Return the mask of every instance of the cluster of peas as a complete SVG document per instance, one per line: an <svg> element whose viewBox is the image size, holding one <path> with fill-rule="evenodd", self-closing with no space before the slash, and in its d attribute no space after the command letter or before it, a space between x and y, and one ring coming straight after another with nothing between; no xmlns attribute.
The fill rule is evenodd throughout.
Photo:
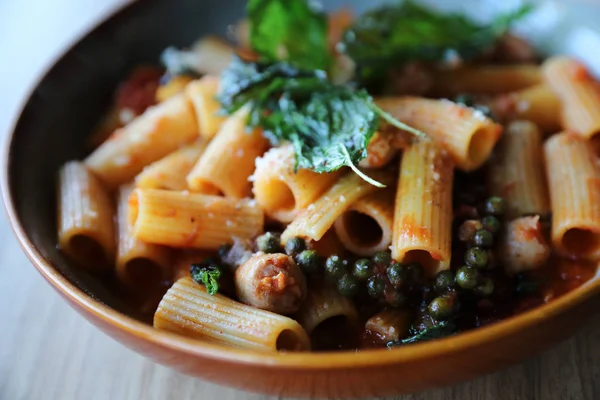
<svg viewBox="0 0 600 400"><path fill-rule="evenodd" d="M478 223L482 226L467 237L462 238L467 248L464 254L464 264L454 271L450 270L441 271L436 277L434 283L434 288L440 295L432 300L427 307L428 315L437 320L445 320L451 317L456 311L458 307L458 293L457 289L474 294L480 297L489 297L494 293L495 285L493 280L487 273L495 268L491 251L501 227L501 218L505 212L506 206L504 199L494 195L485 201L483 207L483 217L473 223Z"/></svg>
<svg viewBox="0 0 600 400"><path fill-rule="evenodd" d="M353 262L338 255L332 255L324 259L314 250L308 248L304 239L297 237L289 239L282 250L280 243L280 234L273 232L268 232L256 238L256 250L268 253L276 253L283 252L292 257L305 274L312 275L322 272L327 280L335 284L340 294L349 297L354 297L365 291L371 297L391 307L402 307L415 302L411 299L419 298L424 311L434 320L446 320L453 316L458 308L459 291L470 292L481 297L488 297L494 293L494 281L485 273L494 268L491 255L491 251L501 227L501 218L505 211L505 201L500 197L495 196L487 199L483 206L483 216L479 221L481 228L475 231L470 237L464 238L467 248L464 255L464 264L455 270L443 270L431 281L426 281L424 268L418 263L401 264L393 260L388 251L377 252L371 258L360 258Z"/></svg>

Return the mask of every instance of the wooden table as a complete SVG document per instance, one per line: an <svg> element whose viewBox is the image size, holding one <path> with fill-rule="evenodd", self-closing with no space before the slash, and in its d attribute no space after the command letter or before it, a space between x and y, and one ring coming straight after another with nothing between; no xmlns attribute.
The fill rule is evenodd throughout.
<svg viewBox="0 0 600 400"><path fill-rule="evenodd" d="M101 400L142 399L146 400L183 399L271 399L271 397L241 392L185 376L147 360L104 335L77 314L47 285L22 253L2 212L0 219L0 400ZM19 104L37 77L61 48L93 21L124 0L0 0L0 132L6 132ZM448 388L397 398L402 399L457 400L528 399L600 399L600 320L592 322L575 337L536 358L501 372Z"/></svg>

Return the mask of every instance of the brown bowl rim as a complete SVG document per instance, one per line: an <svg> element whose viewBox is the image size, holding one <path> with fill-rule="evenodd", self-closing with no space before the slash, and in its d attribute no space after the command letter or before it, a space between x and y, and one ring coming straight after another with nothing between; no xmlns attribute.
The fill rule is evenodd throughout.
<svg viewBox="0 0 600 400"><path fill-rule="evenodd" d="M138 1L119 5L105 12L90 29L83 30L65 45L65 49L49 62L40 77L31 88L14 117L2 146L2 169L0 184L4 206L12 229L26 255L38 271L55 289L84 310L107 324L161 347L195 356L236 363L267 367L274 366L292 369L313 369L317 370L359 368L405 363L412 360L446 356L472 348L531 327L546 319L554 317L572 308L598 293L600 289L599 271L585 284L553 301L504 320L454 336L423 343L419 343L393 349L371 349L356 351L305 353L263 353L217 345L188 338L165 331L161 331L121 313L94 299L65 278L51 263L42 256L25 231L19 218L13 202L13 189L9 184L10 180L9 155L17 126L21 120L24 109L31 99L32 94L53 68L73 47L94 30L125 10L141 6L145 2Z"/></svg>

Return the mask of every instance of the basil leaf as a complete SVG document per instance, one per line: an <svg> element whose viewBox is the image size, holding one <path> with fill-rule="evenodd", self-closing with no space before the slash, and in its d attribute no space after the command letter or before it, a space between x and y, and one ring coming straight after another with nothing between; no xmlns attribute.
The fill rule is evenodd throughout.
<svg viewBox="0 0 600 400"><path fill-rule="evenodd" d="M314 7L306 0L249 0L247 4L247 12L250 23L250 39L253 50L262 56L265 61L288 61L299 67L309 69L328 69L331 61L327 36L328 23L326 15Z"/></svg>
<svg viewBox="0 0 600 400"><path fill-rule="evenodd" d="M452 335L457 333L457 327L453 322L449 321L440 321L435 325L429 328L424 329L416 334L407 338L396 341L392 341L387 343L387 348L392 348L397 346L415 343L430 340L441 338Z"/></svg>
<svg viewBox="0 0 600 400"><path fill-rule="evenodd" d="M381 78L380 74L385 73L390 66L415 60L426 61L441 61L458 56L463 59L472 59L491 47L499 37L505 33L513 22L525 15L532 9L531 5L526 5L513 12L498 16L490 25L479 25L461 14L442 14L409 1L400 4L387 5L363 14L355 22L344 34L341 46L344 52L354 60L360 68L363 78Z"/></svg>
<svg viewBox="0 0 600 400"><path fill-rule="evenodd" d="M212 264L207 264L202 263L198 264L192 264L190 269L190 273L192 278L196 283L205 285L208 294L212 296L218 292L219 288L219 280L221 276L222 272L220 267L216 265Z"/></svg>
<svg viewBox="0 0 600 400"><path fill-rule="evenodd" d="M249 109L248 126L261 127L265 135L274 146L289 140L294 145L296 160L296 169L301 168L319 172L331 172L345 166L350 167L365 180L377 186L383 186L366 176L354 166L367 155L367 146L379 124L380 117L400 128L421 136L425 135L386 114L377 107L366 91L331 83L323 71L300 69L288 63L245 63L237 57L222 76L220 93L218 98L225 112L230 114L247 105Z"/></svg>

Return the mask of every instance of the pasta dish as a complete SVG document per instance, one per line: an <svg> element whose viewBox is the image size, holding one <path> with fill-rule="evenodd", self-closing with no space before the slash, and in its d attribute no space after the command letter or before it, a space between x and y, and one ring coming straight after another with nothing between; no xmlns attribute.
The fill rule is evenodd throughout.
<svg viewBox="0 0 600 400"><path fill-rule="evenodd" d="M532 7L523 7L482 24L463 15L442 13L409 1L387 5L358 15L344 8L327 15L308 0L248 0L246 18L229 27L228 35L203 37L187 49L168 47L161 56L161 66L137 66L117 88L111 108L90 137L90 153L83 160L66 162L58 175L58 247L78 267L92 272L152 326L202 341L265 352L342 350L400 346L443 337L484 326L548 302L584 283L594 275L600 255L600 164L597 141L600 130L600 84L578 60L563 55L542 59L531 45L508 31L512 23L527 16Z"/></svg>

